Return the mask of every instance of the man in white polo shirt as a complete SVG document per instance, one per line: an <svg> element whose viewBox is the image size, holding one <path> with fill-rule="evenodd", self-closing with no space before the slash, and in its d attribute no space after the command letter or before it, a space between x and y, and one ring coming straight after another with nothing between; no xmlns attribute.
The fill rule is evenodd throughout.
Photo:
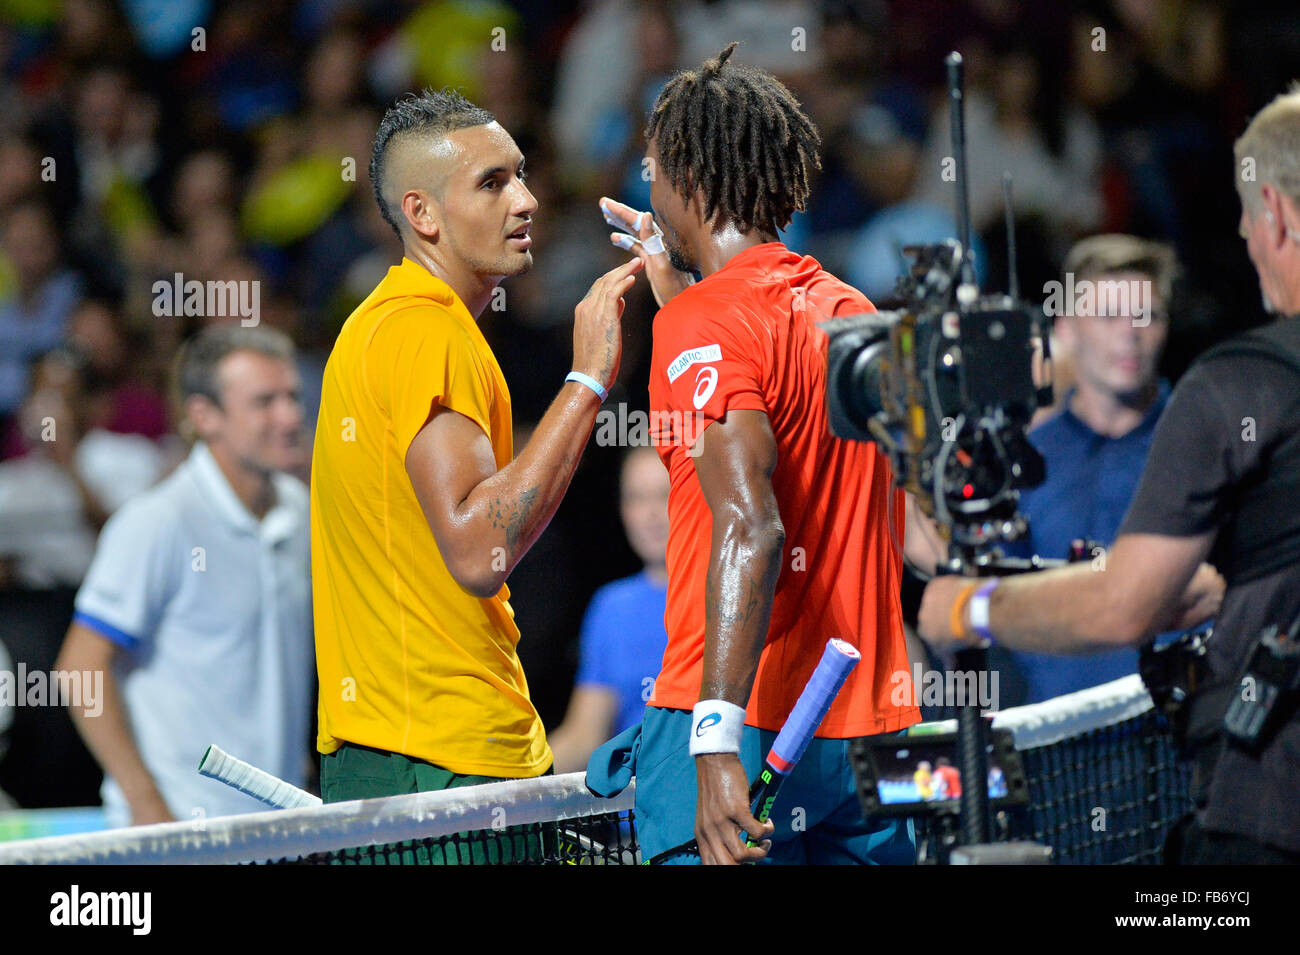
<svg viewBox="0 0 1300 955"><path fill-rule="evenodd" d="M255 811L265 806L223 784L199 775L196 767L210 743L299 786L307 769L314 668L312 645L307 488L284 472L300 464L305 453L298 379L289 338L269 329L228 324L207 328L183 348L178 363L178 384L187 422L198 439L188 459L164 482L125 504L104 527L93 563L76 599L76 611L57 666L63 670L104 672L102 713L72 706L74 722L106 774L102 794L108 823L115 826Z"/></svg>

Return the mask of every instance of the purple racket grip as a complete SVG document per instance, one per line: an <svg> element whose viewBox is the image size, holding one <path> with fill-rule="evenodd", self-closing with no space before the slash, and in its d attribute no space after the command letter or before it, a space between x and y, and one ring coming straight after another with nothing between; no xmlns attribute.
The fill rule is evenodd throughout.
<svg viewBox="0 0 1300 955"><path fill-rule="evenodd" d="M848 675L861 658L859 650L842 640L831 638L819 663L774 742L767 760L776 769L786 775L803 755Z"/></svg>

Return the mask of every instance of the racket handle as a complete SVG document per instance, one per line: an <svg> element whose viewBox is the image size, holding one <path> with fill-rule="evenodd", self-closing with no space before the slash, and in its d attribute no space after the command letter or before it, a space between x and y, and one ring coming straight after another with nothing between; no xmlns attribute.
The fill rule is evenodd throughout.
<svg viewBox="0 0 1300 955"><path fill-rule="evenodd" d="M862 657L857 649L843 640L833 639L828 642L823 656L778 735L767 757L768 764L783 774L788 774L803 755L849 673Z"/></svg>
<svg viewBox="0 0 1300 955"><path fill-rule="evenodd" d="M786 777L803 755L848 675L860 659L860 653L851 645L842 640L832 639L767 755L762 771L750 791L751 813L761 824L769 818L772 805ZM748 835L745 843L750 846L757 845Z"/></svg>
<svg viewBox="0 0 1300 955"><path fill-rule="evenodd" d="M319 805L323 802L320 798L230 755L215 745L211 745L205 753L199 767L200 774L220 781L274 808L292 808Z"/></svg>
<svg viewBox="0 0 1300 955"><path fill-rule="evenodd" d="M751 813L760 823L766 821L770 816L771 806L785 779L785 774L779 772L772 767L770 763L765 762L764 766L757 779L751 788L750 795Z"/></svg>

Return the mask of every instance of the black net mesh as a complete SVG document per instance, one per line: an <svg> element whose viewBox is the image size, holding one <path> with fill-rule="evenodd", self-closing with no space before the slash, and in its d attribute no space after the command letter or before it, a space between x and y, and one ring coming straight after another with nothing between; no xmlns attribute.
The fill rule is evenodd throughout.
<svg viewBox="0 0 1300 955"><path fill-rule="evenodd" d="M1159 864L1166 833L1180 817L1191 811L1190 770L1176 759L1174 746L1151 709L1146 714L1046 746L1021 751L1030 793L1030 807L1012 817L1009 830L1013 836L1050 845L1057 864Z"/></svg>
<svg viewBox="0 0 1300 955"><path fill-rule="evenodd" d="M632 865L638 862L634 818L631 810L558 821L473 831L389 845L359 847L275 861L276 865Z"/></svg>

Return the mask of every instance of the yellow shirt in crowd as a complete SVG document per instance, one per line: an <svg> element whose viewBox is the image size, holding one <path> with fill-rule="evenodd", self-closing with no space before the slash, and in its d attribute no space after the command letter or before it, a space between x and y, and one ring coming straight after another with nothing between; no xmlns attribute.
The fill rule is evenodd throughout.
<svg viewBox="0 0 1300 955"><path fill-rule="evenodd" d="M311 543L315 633L320 686L318 750L331 754L346 741L426 760L456 773L508 777L538 776L553 760L516 651L519 635L506 586L486 600L464 590L447 570L405 468L405 455L438 404L476 421L490 439L498 469L512 461L511 402L501 370L472 316L448 285L405 257L346 321L325 368L311 479Z"/></svg>

